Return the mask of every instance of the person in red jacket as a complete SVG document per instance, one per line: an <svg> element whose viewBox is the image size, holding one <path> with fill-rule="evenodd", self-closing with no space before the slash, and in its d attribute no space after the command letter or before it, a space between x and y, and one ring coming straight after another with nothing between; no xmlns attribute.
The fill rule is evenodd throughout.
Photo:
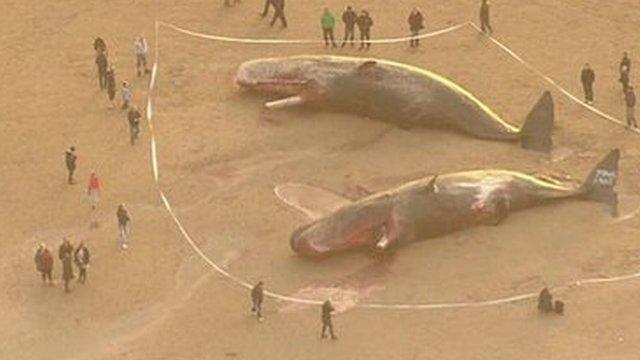
<svg viewBox="0 0 640 360"><path fill-rule="evenodd" d="M41 243L38 248L35 255L35 262L37 271L41 273L43 284L47 284L47 279L50 286L52 283L52 278L53 258L50 252L44 243Z"/></svg>
<svg viewBox="0 0 640 360"><path fill-rule="evenodd" d="M93 210L95 209L100 199L101 183L98 177L95 172L91 172L87 190L87 194Z"/></svg>

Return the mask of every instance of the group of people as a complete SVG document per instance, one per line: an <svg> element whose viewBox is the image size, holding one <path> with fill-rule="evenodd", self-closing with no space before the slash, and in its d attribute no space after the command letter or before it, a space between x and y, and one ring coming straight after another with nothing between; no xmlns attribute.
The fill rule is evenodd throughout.
<svg viewBox="0 0 640 360"><path fill-rule="evenodd" d="M69 292L69 282L75 278L73 267L74 262L78 270L78 283L85 284L90 258L90 254L84 242L80 242L77 248L73 247L68 239L64 239L58 253L62 266L62 276L65 291ZM115 91L115 66L109 63L107 46L105 40L98 36L93 43L93 48L95 52L95 62L97 69L99 88L102 92L106 89L110 103L114 108ZM130 144L134 145L140 131L140 120L142 116L137 108L133 103L133 95L132 90L128 83L124 81L121 88L122 100L121 110L127 110L127 119L130 130ZM53 284L52 273L54 260L46 244L42 243L37 248L35 256L36 269L41 275L44 283ZM147 64L147 55L148 47L146 41L141 34L134 38L134 50L136 58L136 71L139 78L150 73ZM116 216L118 223L118 242L121 249L126 249L128 246L127 235L129 231L128 226L131 221L131 217L124 204L120 204L117 209ZM95 169L90 174L86 192L93 211L97 208L102 190L102 184ZM74 176L77 168L78 158L75 146L70 146L64 153L68 184L72 186L76 182Z"/></svg>
<svg viewBox="0 0 640 360"><path fill-rule="evenodd" d="M107 47L106 42L101 37L97 37L94 41L93 46L96 53L95 58L97 69L100 90L106 90L111 107L115 109L116 82L115 65L109 63ZM140 134L140 121L141 115L138 109L133 103L133 91L131 85L126 81L122 81L120 90L122 102L120 107L123 111L127 111L127 116L130 132L130 140L132 146ZM148 44L142 35L139 35L134 38L133 46L136 59L136 71L139 78L151 73L147 65Z"/></svg>
<svg viewBox="0 0 640 360"><path fill-rule="evenodd" d="M361 10L359 14L350 6L347 6L345 10L342 14L342 19L344 26L344 35L341 47L343 47L349 42L352 47L355 45L355 28L358 28L360 35L360 50L369 49L371 44L371 28L373 25L373 21L367 10ZM331 44L334 48L337 47L334 36L334 31L336 22L335 17L326 7L321 17L321 24L324 40L327 47Z"/></svg>
<svg viewBox="0 0 640 360"><path fill-rule="evenodd" d="M631 61L628 52L624 52L618 67L619 71L619 77L618 81L621 83L624 102L625 102L627 127L637 128L637 123L635 117L635 111L636 97L634 88L630 83ZM594 91L593 86L596 80L596 76L595 72L587 62L583 67L581 72L580 79L583 87L585 103L592 106L594 102Z"/></svg>
<svg viewBox="0 0 640 360"><path fill-rule="evenodd" d="M330 300L326 300L321 307L321 325L322 323L321 338L323 339L327 337L326 332L329 331L329 334L332 340L338 339L334 332L332 317L335 311L335 309ZM262 309L262 305L264 298L264 281L260 281L251 289L251 303L252 301L251 311L256 313L258 321L263 322Z"/></svg>
<svg viewBox="0 0 640 360"><path fill-rule="evenodd" d="M73 267L74 262L78 270L78 278L77 283L84 284L87 277L87 271L90 261L90 253L84 242L80 242L75 249L68 239L64 238L58 250L58 257L62 265L62 279L64 283L64 289L66 293L70 291L69 282L75 278ZM36 265L36 269L41 275L43 284L53 285L52 275L54 259L51 253L45 243L41 243L37 248L34 260Z"/></svg>
<svg viewBox="0 0 640 360"><path fill-rule="evenodd" d="M564 315L564 302L560 300L553 301L553 297L549 289L545 287L539 294L538 299L538 311L543 314L549 314L554 313L558 315Z"/></svg>
<svg viewBox="0 0 640 360"><path fill-rule="evenodd" d="M353 47L355 44L355 29L358 28L360 35L360 50L369 49L371 45L371 29L374 23L368 11L362 9L358 15L352 6L347 6L343 13L341 18L344 25L344 36L340 47L344 47L349 42ZM336 18L328 8L324 8L320 21L325 45L327 47L331 46L337 49L334 32L336 24ZM424 23L424 15L415 7L411 12L407 20L411 36L409 43L410 47L414 48L419 46L419 36L421 31L425 28ZM274 14L270 24L272 26L280 19L283 28L287 28L287 23L284 11L284 0L265 0L264 8L261 14L263 18L267 16L270 8L274 7ZM494 33L490 23L490 6L488 0L481 0L480 15L481 30L486 33ZM230 0L225 0L224 5L228 7L232 6ZM234 5L241 2L238 0L234 0Z"/></svg>

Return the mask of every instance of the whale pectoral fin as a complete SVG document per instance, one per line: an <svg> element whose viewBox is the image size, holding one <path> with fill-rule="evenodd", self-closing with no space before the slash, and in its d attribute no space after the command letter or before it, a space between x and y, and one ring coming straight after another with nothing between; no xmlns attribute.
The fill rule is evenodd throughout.
<svg viewBox="0 0 640 360"><path fill-rule="evenodd" d="M300 105L306 103L302 96L298 95L293 96L278 100L272 101L265 103L265 107L270 110L291 107Z"/></svg>
<svg viewBox="0 0 640 360"><path fill-rule="evenodd" d="M351 200L330 191L323 189L303 184L293 183L279 185L274 188L275 194L287 205L299 211L312 219L320 218L333 212L341 207L351 203Z"/></svg>

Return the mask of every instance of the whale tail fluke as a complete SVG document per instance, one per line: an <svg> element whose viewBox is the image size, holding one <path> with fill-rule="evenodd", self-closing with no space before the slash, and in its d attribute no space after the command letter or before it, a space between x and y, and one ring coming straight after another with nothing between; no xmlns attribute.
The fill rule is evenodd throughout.
<svg viewBox="0 0 640 360"><path fill-rule="evenodd" d="M554 125L554 119L555 115L553 99L549 91L545 91L536 104L528 114L520 131L520 136L521 146L525 149L546 152L552 151L553 143L551 135Z"/></svg>
<svg viewBox="0 0 640 360"><path fill-rule="evenodd" d="M605 203L612 207L612 214L615 218L617 214L618 196L614 189L618 178L618 164L620 156L620 149L614 149L607 154L594 168L587 177L583 185L584 197L589 200Z"/></svg>

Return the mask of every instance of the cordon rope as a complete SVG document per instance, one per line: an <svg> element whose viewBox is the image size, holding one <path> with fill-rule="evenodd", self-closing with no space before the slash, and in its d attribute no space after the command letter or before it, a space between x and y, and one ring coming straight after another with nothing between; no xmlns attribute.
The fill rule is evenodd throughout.
<svg viewBox="0 0 640 360"><path fill-rule="evenodd" d="M225 278L247 289L251 289L252 285L225 270L206 255L190 235L174 212L168 199L159 184L159 165L157 155L157 146L155 134L153 127L153 94L158 74L158 67L159 31L161 26L171 29L190 36L217 41L250 44L319 44L323 41L304 39L264 39L242 38L222 36L200 33L182 28L176 25L156 20L155 27L155 57L148 92L146 117L150 131L150 142L151 162L154 181L161 200L164 206L185 240L197 255L208 265ZM402 310L448 309L461 308L484 307L513 303L536 298L539 294L532 292L497 299L465 302L429 303L414 304L392 303L358 303L355 307L375 309ZM492 37L487 35L488 39L515 60L538 75L571 100L595 114L615 124L624 126L624 122L596 108L585 103L528 63L508 47ZM593 278L574 281L569 284L552 287L553 291L557 293L582 286L605 284L640 278L640 272L620 276ZM317 300L293 297L265 290L265 295L279 301L308 305L320 305L325 300ZM419 35L417 38L427 38L446 34L460 29L469 26L480 32L482 31L473 23L469 22L452 26L432 32ZM415 37L401 37L371 40L372 43L394 43L405 42ZM638 133L638 129L631 129Z"/></svg>

